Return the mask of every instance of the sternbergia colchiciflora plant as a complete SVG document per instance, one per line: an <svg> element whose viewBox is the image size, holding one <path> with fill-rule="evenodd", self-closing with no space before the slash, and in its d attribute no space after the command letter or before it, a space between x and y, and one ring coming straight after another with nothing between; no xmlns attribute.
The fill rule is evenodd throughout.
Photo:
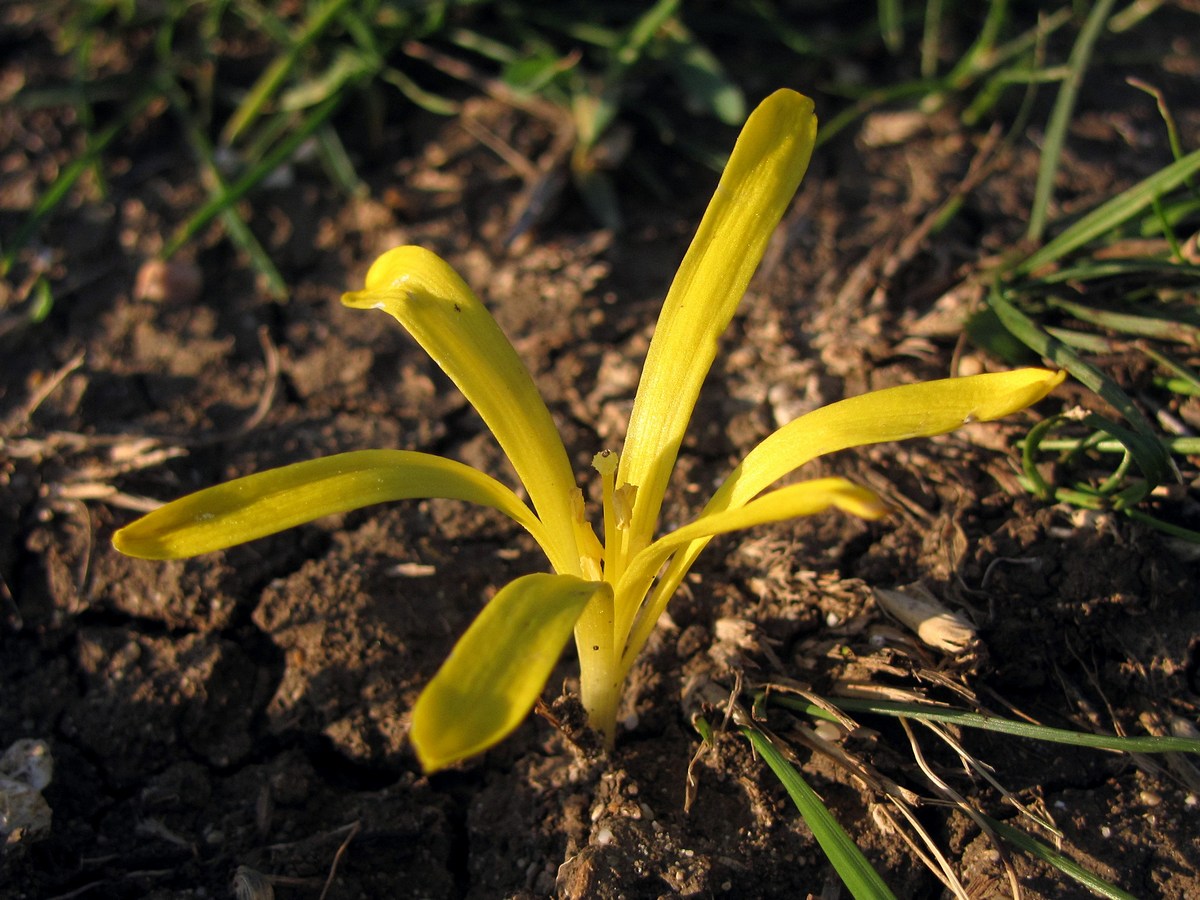
<svg viewBox="0 0 1200 900"><path fill-rule="evenodd" d="M401 499L450 498L496 508L528 531L547 557L551 572L521 576L504 587L485 605L413 706L410 738L423 767L432 771L479 753L511 732L530 711L573 632L578 652L582 701L592 725L611 746L625 677L681 581L712 536L836 508L871 520L886 513L877 495L840 477L773 486L813 458L841 449L948 432L966 423L1003 417L1042 399L1063 375L1036 368L893 387L838 402L795 419L755 446L687 524L660 534L658 517L684 434L718 346L777 225L806 171L817 131L812 101L798 93L780 89L750 115L663 305L643 368L623 447L595 454L603 512L594 529L561 438L529 372L487 309L451 267L430 251L410 245L387 251L369 268L364 289L343 295L345 305L390 313L446 373L482 418L513 465L529 503L496 478L456 461L413 450L359 450L273 469L181 497L118 531L113 542L122 553L153 559L188 557L229 547L333 513Z"/></svg>

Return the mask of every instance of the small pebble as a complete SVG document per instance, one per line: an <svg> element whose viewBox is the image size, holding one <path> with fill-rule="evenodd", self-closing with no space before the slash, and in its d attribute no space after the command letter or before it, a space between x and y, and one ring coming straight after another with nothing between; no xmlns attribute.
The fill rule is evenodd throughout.
<svg viewBox="0 0 1200 900"><path fill-rule="evenodd" d="M819 738L828 742L833 742L839 740L842 736L842 730L835 723L823 720L821 720L814 725L813 730Z"/></svg>
<svg viewBox="0 0 1200 900"><path fill-rule="evenodd" d="M136 276L133 293L134 299L155 302L165 301L187 303L194 301L199 297L203 287L203 276L200 268L193 263L180 261L166 261L158 259L151 259L143 263Z"/></svg>

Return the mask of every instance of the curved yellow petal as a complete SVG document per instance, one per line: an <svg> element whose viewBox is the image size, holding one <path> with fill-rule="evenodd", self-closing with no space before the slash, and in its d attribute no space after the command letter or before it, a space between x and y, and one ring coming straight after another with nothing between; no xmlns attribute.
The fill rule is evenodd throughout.
<svg viewBox="0 0 1200 900"><path fill-rule="evenodd" d="M469 627L413 706L410 738L422 766L429 773L479 753L503 739L526 717L542 690L586 605L599 593L611 599L611 588L606 582L590 582L568 575L533 574L517 579L498 592Z"/></svg>
<svg viewBox="0 0 1200 900"><path fill-rule="evenodd" d="M1027 407L1047 396L1065 377L1066 373L1032 368L1007 372L943 379L889 388L842 400L801 416L764 439L740 463L705 507L707 513L740 505L776 481L817 456L848 448L946 433L971 422L996 420Z"/></svg>
<svg viewBox="0 0 1200 900"><path fill-rule="evenodd" d="M817 456L853 447L945 433L973 421L989 421L1014 413L1042 399L1065 378L1065 373L1034 368L933 381L885 389L840 401L806 414L768 436L744 458L705 507L700 518L742 506L763 489ZM710 538L701 536L677 551L655 587L646 607L662 610Z"/></svg>
<svg viewBox="0 0 1200 900"><path fill-rule="evenodd" d="M812 100L790 90L780 90L763 101L746 122L708 208L667 295L647 355L620 460L618 483L636 485L631 524L619 554L626 560L644 546L653 535L664 492L698 394L718 349L718 341L733 315L777 225L808 166L817 130Z"/></svg>
<svg viewBox="0 0 1200 900"><path fill-rule="evenodd" d="M554 545L551 560L557 571L580 574L570 497L576 483L561 437L526 367L485 306L447 262L424 248L406 245L386 252L369 268L364 290L343 294L342 303L353 308L380 308L395 317L457 386L491 430L522 481Z"/></svg>
<svg viewBox="0 0 1200 900"><path fill-rule="evenodd" d="M345 453L277 468L230 481L180 498L148 514L114 533L113 546L126 555L150 559L172 559L198 555L253 540L324 516L386 501L438 497L467 501L497 509L524 526L547 551L548 539L544 527L512 491L491 477L458 462L414 451L370 450Z"/></svg>
<svg viewBox="0 0 1200 900"><path fill-rule="evenodd" d="M660 568L676 551L697 543L701 548L713 536L760 525L820 513L833 507L866 519L876 519L886 514L887 508L876 494L843 478L833 477L803 482L774 490L738 508L703 514L691 522L655 541L631 560L617 587L617 609L625 616L616 623L617 635L631 634L624 648L624 660L630 664L645 642L674 590L665 594L656 591L634 624L635 615L639 612L638 599L644 597Z"/></svg>

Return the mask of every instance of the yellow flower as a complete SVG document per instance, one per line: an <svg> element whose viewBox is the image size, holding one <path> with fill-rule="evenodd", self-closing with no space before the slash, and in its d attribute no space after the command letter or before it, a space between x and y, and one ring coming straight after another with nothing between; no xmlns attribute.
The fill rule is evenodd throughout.
<svg viewBox="0 0 1200 900"><path fill-rule="evenodd" d="M228 547L333 513L389 500L442 497L497 508L525 528L544 551L554 572L520 577L498 592L464 634L414 706L410 738L425 769L441 768L480 752L510 733L528 713L573 631L580 661L582 701L592 724L611 745L622 684L665 606L705 545L715 535L836 508L870 519L885 514L875 494L838 477L767 489L814 457L845 448L947 432L968 422L995 419L1037 402L1062 380L1063 374L1033 369L908 385L847 399L807 414L778 430L748 453L691 523L658 536L660 506L691 414L723 333L808 165L817 128L811 100L784 89L766 99L747 120L711 202L665 300L644 366L622 453L596 454L603 503L602 541L592 528L563 443L531 376L488 311L447 263L425 249L404 246L385 253L370 267L364 289L342 296L348 307L384 310L394 316L456 384L495 436L529 496L528 505L499 480L460 463L420 452L393 450L351 452L262 472L180 498L115 533L114 544L124 554L155 559L186 557Z"/></svg>

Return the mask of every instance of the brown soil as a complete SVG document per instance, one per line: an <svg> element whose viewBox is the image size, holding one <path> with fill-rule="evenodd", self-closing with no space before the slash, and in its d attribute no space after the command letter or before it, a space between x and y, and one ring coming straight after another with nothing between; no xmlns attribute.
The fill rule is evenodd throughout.
<svg viewBox="0 0 1200 900"><path fill-rule="evenodd" d="M547 709L492 752L452 771L425 778L405 740L410 704L490 592L545 561L507 519L445 501L367 509L197 560L159 565L120 557L108 543L138 497L163 499L243 473L342 450L385 446L431 450L504 475L499 455L476 417L413 343L384 316L344 310L336 300L382 249L418 242L446 256L480 291L528 363L556 415L582 480L597 449L617 446L660 300L716 177L657 150L666 198L622 175L623 230L598 231L572 195L514 250L502 246L523 182L457 122L406 111L385 133L386 151L355 153L371 197L345 200L318 170L295 165L289 186L258 191L242 211L295 292L286 303L271 302L215 226L188 247L204 288L151 300L134 297L138 269L204 196L170 116L150 109L91 178L22 257L6 290L0 411L1 750L19 737L48 741L55 762L50 833L10 843L0 867L4 897L217 897L269 883L279 898L738 897L836 896L836 877L777 781L732 731L698 762L695 804L684 813L688 766L700 743L690 723L696 684L796 680L820 693L848 678L955 696L930 680L968 685L988 708L1088 731L1165 732L1174 716L1197 722L1197 575L1178 546L1123 518L1040 506L1015 485L1012 446L1033 415L929 441L836 456L811 471L846 473L886 494L899 512L880 525L824 516L713 543L631 678L625 727L612 756L593 753L577 730L570 652L547 689ZM947 112L932 115L904 143L867 146L858 131L823 148L736 322L697 411L666 518L678 522L738 457L779 423L851 392L997 365L957 343L963 274L1021 239L1038 159L1030 141L999 152L998 165L941 233L909 251L902 242L957 187L985 140ZM1012 793L1057 823L1064 853L1140 897L1200 897L1200 803L1187 771L1166 762L966 733L962 739ZM1059 187L1062 210L1082 210L1170 161L1154 101L1121 83L1121 71L1088 82ZM803 749L788 717L772 723L797 745L802 770L900 897L941 896L942 887L895 833L878 825L878 798L823 757ZM13 234L40 192L82 144L70 111L21 112L4 87L0 228ZM956 661L920 646L881 616L870 589L920 582L980 623L983 648ZM964 814L926 803L919 814L977 897L1007 893L1000 852ZM927 798L933 795L902 729L873 720L844 747ZM1194 38L1162 39L1161 66L1141 72L1169 92L1188 148L1200 137L1194 73L1171 74L1200 51ZM548 126L498 102L473 99L464 112L531 158L553 139ZM948 783L992 815L1019 824L1011 808L926 732L916 732L923 753ZM15 22L0 84L59 76L44 33ZM1054 870L1010 854L1028 897L1086 896ZM25 325L14 312L40 270L52 284L56 303L46 322ZM1069 384L1038 408L1043 415L1086 399ZM350 114L343 138L358 147Z"/></svg>

